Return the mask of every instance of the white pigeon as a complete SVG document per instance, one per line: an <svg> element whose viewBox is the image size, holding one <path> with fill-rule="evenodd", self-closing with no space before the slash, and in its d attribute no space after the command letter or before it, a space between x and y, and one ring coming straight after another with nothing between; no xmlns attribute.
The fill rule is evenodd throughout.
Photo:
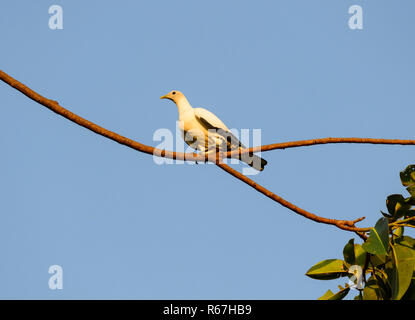
<svg viewBox="0 0 415 320"><path fill-rule="evenodd" d="M182 137L189 146L204 153L220 151L230 151L247 148L230 132L228 128L219 118L209 111L203 108L192 108L185 96L177 90L173 90L159 99L168 99L172 101L177 105L179 113L179 126ZM239 156L240 160L257 170L262 171L267 163L267 161L253 154L246 153Z"/></svg>

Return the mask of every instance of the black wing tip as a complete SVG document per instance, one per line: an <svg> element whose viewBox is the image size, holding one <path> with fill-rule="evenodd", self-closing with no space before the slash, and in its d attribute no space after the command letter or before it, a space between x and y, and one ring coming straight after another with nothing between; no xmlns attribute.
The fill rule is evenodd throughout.
<svg viewBox="0 0 415 320"><path fill-rule="evenodd" d="M266 166L268 162L264 159L261 158L261 170L259 171L263 171L265 166Z"/></svg>

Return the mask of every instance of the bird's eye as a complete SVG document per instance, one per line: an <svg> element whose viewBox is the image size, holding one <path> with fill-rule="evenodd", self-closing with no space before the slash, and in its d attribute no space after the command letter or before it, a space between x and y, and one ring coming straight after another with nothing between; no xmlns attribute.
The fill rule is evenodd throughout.
<svg viewBox="0 0 415 320"><path fill-rule="evenodd" d="M171 93L174 95L177 93L174 91Z"/></svg>

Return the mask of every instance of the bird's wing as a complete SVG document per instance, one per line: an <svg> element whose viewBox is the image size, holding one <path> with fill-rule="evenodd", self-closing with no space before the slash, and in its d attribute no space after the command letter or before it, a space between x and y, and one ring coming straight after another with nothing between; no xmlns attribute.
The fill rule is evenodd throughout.
<svg viewBox="0 0 415 320"><path fill-rule="evenodd" d="M229 145L231 141L239 147L244 147L237 137L234 136L223 122L215 115L211 112L203 108L194 108L194 112L196 120L207 130L214 130L228 142Z"/></svg>
<svg viewBox="0 0 415 320"><path fill-rule="evenodd" d="M195 118L199 123L203 127L207 130L216 130L216 132L223 140L225 146L227 151L236 149L241 148L246 148L230 131L222 121L212 113L206 109L200 108L194 108L194 112ZM250 153L247 153L243 155L239 155L239 159L257 170L262 171L267 163L267 161L254 154Z"/></svg>
<svg viewBox="0 0 415 320"><path fill-rule="evenodd" d="M196 118L202 125L208 129L222 129L226 131L230 131L229 130L225 124L215 115L211 112L203 108L194 108L194 113Z"/></svg>

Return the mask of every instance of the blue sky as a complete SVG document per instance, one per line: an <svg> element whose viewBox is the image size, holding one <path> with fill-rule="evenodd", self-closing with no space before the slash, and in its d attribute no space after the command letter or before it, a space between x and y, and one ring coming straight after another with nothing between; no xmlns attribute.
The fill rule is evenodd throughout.
<svg viewBox="0 0 415 320"><path fill-rule="evenodd" d="M174 129L178 116L177 107L158 98L173 89L182 90L193 106L209 108L231 128L261 128L263 144L304 139L332 137L414 138L414 99L415 47L413 38L415 2L411 1L272 1L47 1L9 1L0 2L0 68L38 92L76 113L123 135L154 146L153 133L160 128ZM320 281L307 278L304 274L314 263L327 258L341 258L343 247L353 234L307 220L263 196L213 165L156 165L151 157L119 145L63 119L4 84L0 84L1 117L0 122L0 298L96 299L315 299L344 281ZM386 195L405 192L399 181L399 171L414 162L415 149L409 146L353 145L325 145L267 152L268 167L255 180L296 205L324 217L344 219L367 218L360 226L373 226L385 206ZM64 30L50 30L48 8L55 4L63 7ZM350 30L348 8L355 4L363 6L363 30ZM56 264L63 267L63 290L50 290L48 268Z"/></svg>

